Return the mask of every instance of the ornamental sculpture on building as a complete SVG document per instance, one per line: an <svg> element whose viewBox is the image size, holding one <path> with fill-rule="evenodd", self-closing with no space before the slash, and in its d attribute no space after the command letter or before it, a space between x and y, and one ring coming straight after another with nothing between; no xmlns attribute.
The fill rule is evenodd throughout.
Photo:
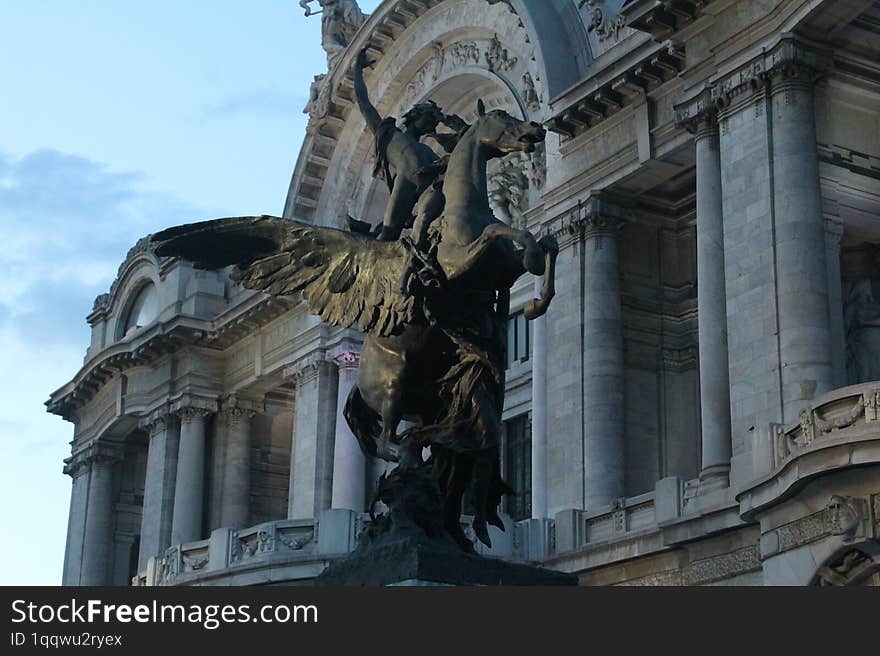
<svg viewBox="0 0 880 656"><path fill-rule="evenodd" d="M392 193L393 213L380 240L367 231L346 231L268 216L221 219L167 229L153 237L159 255L185 257L204 269L232 266L231 278L248 288L279 296L303 293L312 311L334 326L354 327L366 333L357 381L346 403L344 415L364 454L399 464L379 481L376 497L389 508L365 531L365 543L413 537L471 552L474 546L461 527L462 499L469 490L474 513L473 530L479 541L491 546L488 524L504 529L497 510L503 495L513 492L501 477L500 450L504 396L506 339L511 287L525 272L545 276L541 296L526 305L525 314L531 320L545 313L554 294L556 242L504 224L491 211L487 186L487 162L514 153L532 153L546 135L541 125L519 120L501 110L487 111L480 100L477 119L471 127L451 120L459 129L440 183L424 188L409 177L404 203ZM357 95L385 155L381 164L387 177L394 166L397 181L416 172L405 167L430 165L440 159L414 147L421 136L434 129L442 114L436 106L417 109L417 134L407 134L374 112L361 87ZM402 152L409 148L425 155L424 160L395 159L391 151L398 141ZM427 219L416 229L423 238L399 233L413 222L413 209ZM398 434L398 425L406 418L413 426ZM368 64L362 55L357 70Z"/></svg>
<svg viewBox="0 0 880 656"><path fill-rule="evenodd" d="M316 14L322 14L322 45L327 55L329 68L333 67L352 40L366 19L366 15L362 12L356 0L300 0L299 4L305 11L306 17ZM312 5L315 1L321 6L321 11L314 11Z"/></svg>

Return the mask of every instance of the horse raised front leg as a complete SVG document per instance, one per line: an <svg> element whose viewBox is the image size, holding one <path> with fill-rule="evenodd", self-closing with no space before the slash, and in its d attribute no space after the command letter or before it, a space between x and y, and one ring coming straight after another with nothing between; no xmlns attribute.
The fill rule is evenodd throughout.
<svg viewBox="0 0 880 656"><path fill-rule="evenodd" d="M518 244L524 249L523 262L525 270L536 275L543 275L545 266L544 259L544 253L538 242L529 231L518 230L501 223L491 223L485 227L481 235L458 254L443 258L442 264L448 280L452 280L468 272L478 263L489 248L499 239L508 239Z"/></svg>
<svg viewBox="0 0 880 656"><path fill-rule="evenodd" d="M389 381L386 385L385 396L382 403L381 415L383 424L377 447L377 457L389 462L399 462L399 458L392 447L394 441L397 435L397 429L402 418L402 394L399 386Z"/></svg>
<svg viewBox="0 0 880 656"><path fill-rule="evenodd" d="M545 271L540 298L528 302L524 308L524 316L529 320L533 320L545 314L555 294L555 278L556 262L559 250L557 241L551 234L541 238L539 243L544 252L545 264Z"/></svg>

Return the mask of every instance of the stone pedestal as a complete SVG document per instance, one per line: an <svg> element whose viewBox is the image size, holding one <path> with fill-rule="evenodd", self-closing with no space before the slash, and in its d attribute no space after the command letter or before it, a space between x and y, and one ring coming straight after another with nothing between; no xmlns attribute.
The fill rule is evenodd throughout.
<svg viewBox="0 0 880 656"><path fill-rule="evenodd" d="M357 550L348 557L334 561L315 581L316 586L330 586L577 586L577 576L542 568L464 553L441 542L424 539L411 538L388 542Z"/></svg>

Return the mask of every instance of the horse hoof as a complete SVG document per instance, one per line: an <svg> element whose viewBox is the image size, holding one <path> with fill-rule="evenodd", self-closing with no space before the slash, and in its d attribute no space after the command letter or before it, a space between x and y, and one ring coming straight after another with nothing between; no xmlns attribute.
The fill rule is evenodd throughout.
<svg viewBox="0 0 880 656"><path fill-rule="evenodd" d="M475 519L473 522L472 527L477 537L486 547L491 548L492 546L491 539L488 530L486 521L483 519Z"/></svg>

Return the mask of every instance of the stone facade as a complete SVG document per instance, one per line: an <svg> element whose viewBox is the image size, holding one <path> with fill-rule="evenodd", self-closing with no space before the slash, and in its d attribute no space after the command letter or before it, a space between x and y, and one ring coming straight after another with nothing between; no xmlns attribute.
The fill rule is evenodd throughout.
<svg viewBox="0 0 880 656"><path fill-rule="evenodd" d="M366 81L381 114L400 117L413 103L428 99L470 121L478 100L548 126L547 146L526 159L502 161L490 174L497 216L560 240L556 298L547 315L532 325L510 363L505 418L529 431L528 454L515 452L512 427L503 461L506 472L527 472L530 516L510 518L504 535L493 528L493 555L577 573L584 585L877 585L880 572L880 165L880 3L862 0L606 0L387 0L365 18L347 2L349 22L327 26L328 71L311 85L308 128L289 188L284 216L341 228L349 215L374 224L382 218L388 190L372 179L372 139L353 103L352 62L364 46L376 62ZM219 584L306 583L356 544L382 466L363 460L340 413L357 363L361 335L324 326L297 298L270 299L231 284L224 272L196 271L186 262L158 259L143 240L127 256L109 293L98 298L89 316L93 336L82 368L46 405L76 426L66 471L73 479L64 584ZM531 298L539 282L526 275L511 293L514 314ZM155 301L153 316L130 317L145 289Z"/></svg>

